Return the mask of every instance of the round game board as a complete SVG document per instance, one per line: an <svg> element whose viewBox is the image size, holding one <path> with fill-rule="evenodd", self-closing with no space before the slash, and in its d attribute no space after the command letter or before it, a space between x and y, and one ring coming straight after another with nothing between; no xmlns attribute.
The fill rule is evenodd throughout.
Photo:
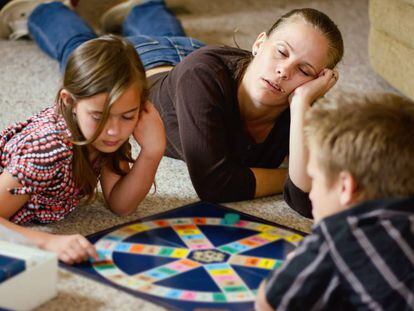
<svg viewBox="0 0 414 311"><path fill-rule="evenodd" d="M270 271L280 266L287 252L294 248L303 237L298 234L273 226L257 222L242 220L232 225L223 224L223 218L209 217L183 217L159 219L127 225L105 235L94 243L101 259L92 263L93 269L106 279L120 286L149 295L161 298L199 303L241 303L254 301L258 285L265 275Z"/></svg>

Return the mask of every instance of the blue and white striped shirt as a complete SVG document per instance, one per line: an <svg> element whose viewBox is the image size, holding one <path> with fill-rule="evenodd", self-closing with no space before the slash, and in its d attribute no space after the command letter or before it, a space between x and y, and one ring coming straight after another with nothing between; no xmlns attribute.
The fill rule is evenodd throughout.
<svg viewBox="0 0 414 311"><path fill-rule="evenodd" d="M323 309L338 310L414 310L414 196L410 198L368 201L342 212L326 218L314 226L312 234L304 239L302 243L295 251L295 255L278 270L273 271L266 280L266 297L270 305L279 311L288 310L319 310Z"/></svg>

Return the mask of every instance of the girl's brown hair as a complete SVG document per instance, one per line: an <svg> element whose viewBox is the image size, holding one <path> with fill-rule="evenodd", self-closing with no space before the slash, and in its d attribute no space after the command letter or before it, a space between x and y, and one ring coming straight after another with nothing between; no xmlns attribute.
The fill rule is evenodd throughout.
<svg viewBox="0 0 414 311"><path fill-rule="evenodd" d="M145 102L148 94L145 74L145 70L133 45L124 39L113 35L107 35L86 42L74 50L67 62L64 73L62 86L56 97L57 112L63 116L71 134L70 138L73 143L73 177L77 186L81 189L83 194L90 200L94 199L98 179L93 166L89 159L87 145L91 143L99 136L105 125L112 105L125 91L129 87L135 83L140 89L141 108ZM88 98L103 93L108 94L101 120L95 133L90 139L86 140L79 128L73 109L78 100ZM131 156L131 146L127 140L118 150L110 154L103 154L98 158L99 163L107 165L116 173L122 175L127 174L120 167L120 161L134 162ZM71 101L63 101L60 95L62 88L71 94Z"/></svg>
<svg viewBox="0 0 414 311"><path fill-rule="evenodd" d="M295 9L281 16L270 28L266 33L268 38L273 32L289 22L300 19L314 27L323 34L329 43L328 57L327 68L333 69L342 58L344 53L344 47L341 33L336 24L324 13L315 9L309 8L303 8L299 9ZM248 56L240 60L238 64L238 69L236 73L237 80L240 82L244 74L253 57L252 55L248 55Z"/></svg>

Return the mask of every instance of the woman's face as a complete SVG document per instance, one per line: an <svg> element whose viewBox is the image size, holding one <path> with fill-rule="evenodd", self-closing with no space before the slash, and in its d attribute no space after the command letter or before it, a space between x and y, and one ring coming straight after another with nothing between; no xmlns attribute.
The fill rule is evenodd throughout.
<svg viewBox="0 0 414 311"><path fill-rule="evenodd" d="M127 140L133 132L137 123L139 115L140 99L140 91L136 84L133 84L124 91L124 92L113 104L110 109L108 118L100 135L92 142L91 147L96 150L105 153L111 153L115 151ZM101 120L108 94L102 93L88 98L79 100L74 107L79 128L86 139L90 139L95 133Z"/></svg>
<svg viewBox="0 0 414 311"><path fill-rule="evenodd" d="M253 55L255 55L244 76L243 82L248 95L255 105L271 106L288 104L288 96L299 86L311 80L315 79L318 75L327 65L329 44L325 36L312 26L301 20L288 21L277 29L268 37L263 32L259 35L253 46Z"/></svg>

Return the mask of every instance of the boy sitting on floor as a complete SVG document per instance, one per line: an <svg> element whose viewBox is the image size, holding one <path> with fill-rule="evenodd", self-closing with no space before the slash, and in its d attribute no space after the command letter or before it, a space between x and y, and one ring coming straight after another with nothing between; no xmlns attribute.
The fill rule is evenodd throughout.
<svg viewBox="0 0 414 311"><path fill-rule="evenodd" d="M256 310L414 310L414 103L404 98L389 94L366 95L362 97L347 94L328 103L318 103L309 111L305 128L309 151L308 173L312 180L312 189L310 194L315 222L312 232L287 260L281 269L273 271L260 286L256 303Z"/></svg>

